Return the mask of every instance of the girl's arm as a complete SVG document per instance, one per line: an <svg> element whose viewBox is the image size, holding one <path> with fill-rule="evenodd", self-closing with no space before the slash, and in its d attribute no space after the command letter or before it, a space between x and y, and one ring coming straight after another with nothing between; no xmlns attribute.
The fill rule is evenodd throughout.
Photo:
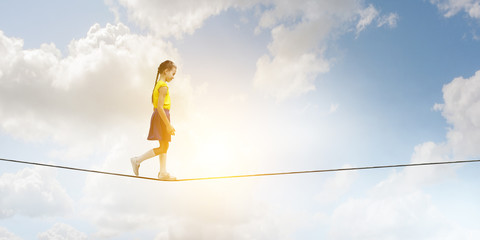
<svg viewBox="0 0 480 240"><path fill-rule="evenodd" d="M163 111L164 100L167 93L167 87L161 87L159 90L159 96L157 105L157 109L160 116L167 129L166 129L169 134L171 135L175 135L175 130L168 119L166 115L164 109Z"/></svg>

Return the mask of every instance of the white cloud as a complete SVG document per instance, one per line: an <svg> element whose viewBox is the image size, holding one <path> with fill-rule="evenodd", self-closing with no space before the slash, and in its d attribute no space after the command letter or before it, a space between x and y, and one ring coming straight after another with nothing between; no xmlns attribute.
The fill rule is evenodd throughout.
<svg viewBox="0 0 480 240"><path fill-rule="evenodd" d="M57 151L59 156L81 156L100 148L109 154L107 161L98 164L101 168L131 172L127 161L132 149L144 150L124 136L143 136L148 124L145 119L150 113L149 97L157 64L166 58L179 59L175 49L170 44L150 35L142 36L130 33L126 26L118 24L104 27L95 24L85 37L71 42L67 56L63 57L54 45L43 45L40 49L24 50L22 40L7 37L0 33L0 53L12 60L1 62L0 69L0 125L4 131L19 138L32 140L49 139L58 144L64 144L66 149ZM123 182L111 177L89 176L85 189L85 197L82 202L87 217L97 224L100 236L111 236L123 231L142 228L159 229L159 239L173 232L182 237L186 230L194 229L193 233L202 233L202 229L207 228L204 238L214 237L217 229L228 238L239 232L257 232L251 236L270 236L289 228L289 216L285 216L278 223L278 217L270 212L264 212L248 197L250 184L233 186L220 184L189 185L182 187L153 182L147 183L132 181ZM363 9L359 1L348 0L344 1L304 1L289 8L289 1L279 1L260 16L259 29L271 28L272 40L268 47L270 53L258 59L254 85L280 99L305 93L315 88L314 82L318 74L329 71L330 65L323 55L328 37L337 30L354 26L358 18L358 9ZM196 1L192 3L182 2L162 3L155 1L140 3L129 1L119 1L122 5L127 6L131 19L161 36L188 34L199 28L205 19L227 9L233 3ZM186 80L178 89L184 92L172 91L172 95L177 94L182 105L189 106L190 102L185 96L191 96L194 91ZM155 175L156 161L152 160L140 169L146 174ZM174 111L183 112L188 107L181 107ZM163 18L169 14L173 14L173 18ZM180 225L168 225L177 221Z"/></svg>
<svg viewBox="0 0 480 240"><path fill-rule="evenodd" d="M261 13L261 17L259 23L259 28L272 28L276 26L280 23L284 23L286 22L294 24L298 23L298 19L301 19L301 22L306 22L320 20L324 20L329 18L338 20L342 23L352 19L356 13L354 12L363 7L362 6L361 2L356 0L320 1L303 0L294 2L286 0L277 0L279 1L274 1L270 8ZM329 22L325 25L331 25L333 22Z"/></svg>
<svg viewBox="0 0 480 240"><path fill-rule="evenodd" d="M100 238L112 238L128 232L143 231L153 231L157 233L156 239L210 239L214 238L231 239L288 239L298 226L305 224L306 217L281 207L260 202L254 190L257 180L230 180L169 183L131 179L124 179L116 177L97 175L88 175L82 199L79 204L83 216L96 226L96 232L94 236ZM127 146L128 142L122 142L109 155L101 168L117 172L132 172L129 163L124 157L128 155ZM169 167L175 175L181 169L189 169L194 172L199 171L204 167L211 169L212 174L218 175L221 167L219 163L215 164L205 161L198 167L193 163L180 163L169 152ZM158 171L158 157L143 162L140 171L143 176L155 176ZM183 167L171 167L179 164Z"/></svg>
<svg viewBox="0 0 480 240"><path fill-rule="evenodd" d="M72 41L66 56L61 56L54 45L45 45L38 49L24 50L22 40L0 35L2 54L10 54L12 61L4 61L0 67L2 71L0 95L0 123L3 131L18 138L34 141L50 140L54 142L55 153L60 157L73 156L80 158L95 150L107 155L107 159L87 167L109 171L132 173L128 160L132 153L138 154L148 149L145 137L151 112L150 95L158 63L167 58L173 59L179 66L178 82L172 83L172 98L175 103L175 120L181 118L186 121L192 118L195 123L185 129L180 128L175 140L181 147L176 151L173 145L168 156L176 157L177 161L169 161L169 168L176 169L174 164L185 164L186 173L207 174L224 170L238 170L246 166L245 162L256 160L246 160L244 149L233 149L231 153L244 160L235 162L221 161L226 155L215 155L211 160L212 152L205 152L200 160L197 150L202 150L199 145L211 143L204 136L221 127L216 122L210 123L216 125L206 127L204 122L210 122L211 115L198 115L201 110L189 112L191 100L209 88L193 89L187 76L182 76L181 60L172 46L153 36L142 36L129 33L128 28L121 24L103 26L93 25L85 37ZM119 178L88 175L83 198L78 208L86 218L98 227L98 237L112 236L125 231L145 228L159 232L159 236L164 236L176 228L179 236L189 229L190 223L194 223L199 234L208 229L204 234L205 239L214 237L218 226L222 228L225 235L233 237L243 228L252 229L268 236L251 221L263 220L249 197L251 183L243 185L239 183L233 192L230 185L221 183L212 185L203 183L199 186L191 185L181 188L156 182L122 182ZM155 176L158 170L158 160L150 160L141 166L142 175ZM14 203L1 198L4 217L19 213L23 209L8 207ZM223 141L224 132L220 131L212 145L219 144L230 149L233 143L228 139ZM284 229L285 221L281 225L269 218L264 227L278 230ZM61 214L48 206L39 213L21 213L33 215ZM178 225L165 224L176 221L186 223ZM196 133L203 141L191 139ZM64 206L57 202L57 209ZM235 141L243 142L241 137ZM66 149L57 149L62 145Z"/></svg>
<svg viewBox="0 0 480 240"><path fill-rule="evenodd" d="M359 16L360 14L360 19L357 24L356 27L357 34L362 31L369 25L370 25L375 18L377 18L378 14L379 14L375 7L372 5L370 5L366 8L361 10Z"/></svg>
<svg viewBox="0 0 480 240"><path fill-rule="evenodd" d="M55 178L55 172L51 170L43 168L26 168L14 174L7 173L0 176L0 192L2 197L0 200L0 218L4 218L11 217L17 214L32 217L52 216L65 215L71 211L73 202L61 185Z"/></svg>
<svg viewBox="0 0 480 240"><path fill-rule="evenodd" d="M352 198L341 204L335 210L330 218L323 216L330 225L330 237L334 239L476 239L480 237L480 230L466 226L454 219L450 219L448 213L436 206L434 196L425 192L426 187L455 178L456 169L462 167L453 165L436 165L438 166L411 167L402 169L391 174L368 192L365 197ZM436 162L448 161L454 158L480 156L478 145L480 141L480 71L477 71L474 75L468 78L459 77L443 87L444 99L444 104L435 104L434 109L442 112L443 116L453 127L447 131L447 141L443 143L426 142L415 147L411 160L412 163Z"/></svg>
<svg viewBox="0 0 480 240"><path fill-rule="evenodd" d="M351 0L342 1L277 1L274 7L263 12L256 33L265 28L271 28L272 40L268 47L269 52L258 59L256 72L254 78L254 86L279 100L283 100L289 97L296 96L315 90L314 82L318 79L319 75L329 71L331 63L323 54L328 45L328 40L339 34L349 31L351 25L358 20L356 27L357 37L374 19L378 19L379 13L372 4L364 8L361 1ZM393 28L396 22L396 15L391 14L387 17L382 16L378 26L388 23Z"/></svg>
<svg viewBox="0 0 480 240"><path fill-rule="evenodd" d="M480 18L480 2L475 2L472 6L468 11L469 15L473 18Z"/></svg>
<svg viewBox="0 0 480 240"><path fill-rule="evenodd" d="M280 100L293 96L297 96L314 90L314 82L320 74L329 71L330 63L323 55L328 38L340 32L349 31L350 25L358 20L356 27L357 34L365 29L379 14L373 5L364 8L361 0L341 0L315 1L307 0L297 1L277 0L273 1L259 0L233 1L229 0L201 1L175 1L169 2L149 1L117 0L119 1L109 1L113 12L118 12L117 8L121 6L126 8L130 19L141 26L161 36L173 36L180 37L186 34L192 34L196 29L200 28L205 20L222 12L233 8L241 10L256 7L257 14L260 18L255 32L258 33L264 29L271 29L272 41L269 45L269 54L262 55L257 61L257 69L253 81L255 87ZM378 26L386 25L394 27L398 18L395 13L379 18Z"/></svg>
<svg viewBox="0 0 480 240"><path fill-rule="evenodd" d="M310 220L306 214L300 214L281 207L265 203L254 208L249 211L255 211L257 215L262 217L255 217L243 222L238 222L234 224L228 222L224 223L221 222L213 223L194 218L181 218L177 220L166 223L169 229L167 234L164 232L157 235L157 239L247 239L291 239L292 233L301 226Z"/></svg>
<svg viewBox="0 0 480 240"><path fill-rule="evenodd" d="M38 234L38 239L43 240L54 240L52 239L59 240L83 240L87 239L87 235L86 234L79 231L73 227L69 225L62 223L56 223L56 224L52 226L52 228L44 232Z"/></svg>
<svg viewBox="0 0 480 240"><path fill-rule="evenodd" d="M368 5L370 6L366 8L359 11L360 16L356 26L357 38L359 34L359 33L363 31L366 27L370 25L375 21L376 21L377 25L375 26L379 27L386 26L392 28L396 27L399 17L397 13L390 13L386 15L380 15L380 12L372 5Z"/></svg>
<svg viewBox="0 0 480 240"><path fill-rule="evenodd" d="M474 75L468 78L458 77L448 84L445 85L442 90L443 92L444 103L442 105L442 114L448 122L452 125L447 134L447 139L453 150L455 157L459 158L470 157L476 157L480 156L480 150L478 147L478 143L480 143L480 71L477 71Z"/></svg>
<svg viewBox="0 0 480 240"><path fill-rule="evenodd" d="M216 236L208 234L208 229L212 226L222 226L230 231L236 225L249 219L252 213L248 210L251 203L248 198L249 190L249 184L237 183L233 189L231 184L210 182L204 182L180 184L128 179L122 179L108 176L94 175L88 175L82 199L80 205L84 216L97 226L97 237L113 237L126 231L145 230L157 231L159 235L171 235L172 231L179 235L190 233L204 233L211 237ZM111 151L102 166L112 171L131 172L127 156L130 142L125 141L118 143L116 148ZM142 176L155 176L158 171L158 157L142 163L140 170ZM169 166L172 170L173 162L170 157Z"/></svg>
<svg viewBox="0 0 480 240"><path fill-rule="evenodd" d="M181 66L181 61L175 49L170 44L150 35L142 36L130 33L127 27L120 23L103 27L97 24L92 27L84 38L72 41L64 58L53 44L44 45L40 48L27 50L23 49L23 41L0 34L0 52L5 58L0 59L0 128L11 136L31 141L40 141L49 140L65 148L52 150L52 156L76 158L83 158L98 149L111 146L111 142L125 135L133 135L148 127L143 121L150 111L148 95L155 75L154 70L159 62L167 58L175 59ZM258 23L261 28L272 27L273 40L268 47L271 54L262 56L257 63L257 71L254 78L254 85L263 91L280 99L302 94L314 90L317 75L328 71L330 67L329 61L323 56L324 48L321 43L331 32L332 26L336 27L355 18L356 9L362 8L358 1L352 0L343 1L303 1L293 5L286 1L278 1L261 15L261 20L271 14L272 19L271 26L262 20ZM192 11L203 11L196 4L207 7L205 2L196 2L191 6L185 2L165 3L158 8L155 1L140 4L135 2L120 1L139 23L146 22L145 26L159 27L167 31L187 32L200 26L205 17L228 7L246 7L261 3L244 1L240 4L228 2L208 2L213 9L195 20L193 25L180 21L176 22L183 25L176 30L162 27L163 21L141 20L149 17L149 11L156 10L187 15ZM176 94L181 106L175 110L181 115L186 115L194 91L187 78L183 76L188 80L181 82ZM305 19L300 22L285 25L284 16ZM163 14L152 14L156 18ZM182 4L189 5L185 8L181 8ZM183 11L172 11L178 8Z"/></svg>
<svg viewBox="0 0 480 240"><path fill-rule="evenodd" d="M9 232L8 229L5 228L0 226L0 240L21 240L21 238L17 236L13 233Z"/></svg>
<svg viewBox="0 0 480 240"><path fill-rule="evenodd" d="M411 167L403 169L402 171L393 173L386 179L377 185L375 192L381 196L398 196L411 193L425 186L436 183L445 178L452 177L454 176L455 167L446 165L440 165L438 166L427 166ZM438 144L431 142L425 142L427 143L420 144L416 146L412 155L411 163L439 162L451 160L450 147L445 144Z"/></svg>
<svg viewBox="0 0 480 240"><path fill-rule="evenodd" d="M128 12L128 17L136 23L160 36L174 36L180 38L186 33L191 34L197 29L201 27L204 21L208 18L224 11L231 7L244 7L250 5L250 2L257 2L255 1L210 0L190 1L191 0L182 1L142 1L142 2L131 0L117 0L118 4L126 8ZM118 12L116 2L110 1L108 3L114 12Z"/></svg>
<svg viewBox="0 0 480 240"><path fill-rule="evenodd" d="M103 167L111 171L131 172L128 160L133 152L146 151L151 145L144 141L151 112L150 97L158 64L165 59L172 59L180 67L176 78L181 80L172 84L172 98L175 103L174 120L181 119L188 122L191 102L198 92L190 85L189 78L182 74L181 59L170 44L150 35L142 36L130 33L128 28L122 24L102 26L95 24L89 31L86 36L70 43L67 55L63 58L54 45L43 45L40 49L24 50L22 40L0 35L0 53L11 60L1 62L0 115L0 126L2 130L15 137L31 141L51 141L55 144L52 153L62 159L68 157L81 158L95 151L109 155L108 160L87 167L97 169ZM90 213L84 217L97 224L99 236L109 236L131 229L146 227L155 230L164 224L171 212L158 202L161 198L152 199L150 190L140 183L134 184L136 196L125 191L125 185L107 177L103 182L87 181L83 207L79 207L80 211ZM15 177L7 174L1 178L1 195L9 196L1 199L1 217L8 217L17 214L32 216L53 216L66 213L71 206L71 201L54 180L54 176L47 178L42 174L35 174L29 169ZM63 225L59 225L39 237L49 237L64 231L71 232ZM152 173L145 170L149 167L142 166L143 174L157 175L153 167L157 161L151 161ZM164 204L174 204L179 199L169 198ZM130 203L143 203L139 208L130 208ZM38 198L37 204L29 204L28 199ZM145 202L138 201L138 196L143 197ZM149 210L158 208L155 215ZM223 215L226 220L234 217ZM188 158L180 154L180 158ZM185 202L183 206L191 206Z"/></svg>
<svg viewBox="0 0 480 240"><path fill-rule="evenodd" d="M327 72L329 69L328 62L323 59L319 59L315 54L303 54L303 55L295 57L295 61L291 58L276 57L273 59L266 55L260 58L257 62L257 70L254 79L254 86L259 89L277 98L277 100L283 100L292 96L298 96L315 89L314 81L316 76L319 72Z"/></svg>
<svg viewBox="0 0 480 240"><path fill-rule="evenodd" d="M116 179L92 176L88 180L85 197L83 201L85 208L84 214L97 226L97 236L106 237L113 237L126 231L145 230L157 231L159 238L167 236L171 239L209 239L221 236L226 239L246 239L239 235L241 229L255 230L258 226L252 222L265 220L266 214L252 202L251 193L252 183L245 184L238 182L227 182L175 183L150 182L135 180L126 180L120 181ZM268 222L264 226L273 228L280 227ZM147 163L142 166L144 171L153 164Z"/></svg>
<svg viewBox="0 0 480 240"><path fill-rule="evenodd" d="M380 197L376 196L371 196L359 199L352 199L340 205L333 213L329 235L333 239L443 239L477 239L480 235L478 230L465 228L449 220L442 214L441 210L435 207L429 195L417 190L403 195L387 196Z"/></svg>
<svg viewBox="0 0 480 240"><path fill-rule="evenodd" d="M320 190L320 194L315 197L317 201L318 201L322 204L327 204L332 203L336 201L346 193L347 193L356 177L357 174L354 172L338 172L332 177L326 180L323 184ZM341 167L347 168L352 166L346 165Z"/></svg>
<svg viewBox="0 0 480 240"><path fill-rule="evenodd" d="M333 113L337 111L339 107L339 104L331 104L330 106L329 113Z"/></svg>
<svg viewBox="0 0 480 240"><path fill-rule="evenodd" d="M269 95L281 100L294 96L299 96L315 89L314 83L318 75L329 71L331 63L323 56L327 39L335 28L342 27L344 23L350 20L359 6L358 1L344 1L277 1L273 7L262 13L257 32L265 28L271 28L272 40L268 47L270 53L264 55L257 60L257 68L254 78L254 86Z"/></svg>
<svg viewBox="0 0 480 240"><path fill-rule="evenodd" d="M396 171L387 178L379 183L367 193L365 197L351 198L336 207L331 217L328 221L330 223L329 234L332 239L465 239L474 239L478 237L480 232L476 229L467 228L448 218L443 211L436 206L431 195L423 191L425 187L453 177L455 168L451 166L429 166L427 167L411 167ZM416 147L411 160L412 163L448 161L450 147L444 144L436 144L432 142L427 142Z"/></svg>
<svg viewBox="0 0 480 240"><path fill-rule="evenodd" d="M122 24L114 25L108 24L103 28L96 24L89 31L86 37L70 42L68 56L62 57L53 44L45 45L38 49L23 50L23 40L7 37L0 31L0 55L5 56L0 63L0 82L2 86L0 90L0 129L15 137L31 141L41 141L50 140L66 149L57 149L53 154L62 157L72 157L81 158L104 146L109 141L140 127L138 123L150 114L149 97L158 64L166 59L180 60L175 50L170 44L151 36L142 36L129 33L129 29Z"/></svg>
<svg viewBox="0 0 480 240"><path fill-rule="evenodd" d="M463 11L467 13L470 17L475 18L480 18L480 1L478 0L430 0L431 3L435 5L439 8L439 10L443 12L445 17L451 17L457 14L461 11Z"/></svg>
<svg viewBox="0 0 480 240"><path fill-rule="evenodd" d="M380 27L381 27L385 25L391 28L392 28L396 27L397 23L397 22L399 18L398 14L394 13L390 13L389 15L385 15L378 18L377 22L377 26Z"/></svg>

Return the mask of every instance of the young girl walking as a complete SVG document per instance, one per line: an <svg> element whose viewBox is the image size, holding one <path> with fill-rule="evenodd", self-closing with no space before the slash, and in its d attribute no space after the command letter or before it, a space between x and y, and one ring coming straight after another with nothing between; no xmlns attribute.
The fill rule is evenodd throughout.
<svg viewBox="0 0 480 240"><path fill-rule="evenodd" d="M167 83L173 80L176 73L176 66L171 60L166 60L159 65L152 95L153 113L151 117L149 133L147 140L158 140L160 145L159 147L150 150L139 156L130 159L134 174L137 176L139 175L139 169L141 162L158 155L160 160L160 171L157 177L161 180L175 180L177 179L169 174L166 169L166 163L167 151L169 147L169 143L171 140L171 135L175 135L175 130L170 122L170 108L171 102Z"/></svg>

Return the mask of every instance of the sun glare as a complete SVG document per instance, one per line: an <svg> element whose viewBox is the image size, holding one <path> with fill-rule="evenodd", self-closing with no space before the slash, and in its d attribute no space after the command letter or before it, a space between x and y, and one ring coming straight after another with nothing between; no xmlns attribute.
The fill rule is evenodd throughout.
<svg viewBox="0 0 480 240"><path fill-rule="evenodd" d="M229 169L229 164L231 157L231 148L228 140L223 137L216 136L209 139L205 141L200 145L199 154L199 159L202 163L202 172L208 173L212 172L228 172L232 169Z"/></svg>

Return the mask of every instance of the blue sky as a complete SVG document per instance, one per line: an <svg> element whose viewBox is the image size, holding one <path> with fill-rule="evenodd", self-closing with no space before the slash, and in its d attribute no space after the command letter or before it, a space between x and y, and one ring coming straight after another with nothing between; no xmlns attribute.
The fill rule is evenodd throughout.
<svg viewBox="0 0 480 240"><path fill-rule="evenodd" d="M470 159L480 156L477 146L480 140L480 39L480 4L479 0L459 1L362 1L358 0L318 1L183 1L178 2L113 0L72 2L3 1L0 5L0 147L1 157L131 174L129 158L157 146L145 140L151 108L150 95L158 63L171 58L178 66L177 76L171 84L173 124L177 131L169 150L168 167L172 174L181 178L393 164ZM159 183L5 163L0 163L0 238L15 239L136 239L416 239L478 239L480 215L477 164L398 169L177 183ZM158 170L158 160L152 159L141 165L141 175L154 177Z"/></svg>

